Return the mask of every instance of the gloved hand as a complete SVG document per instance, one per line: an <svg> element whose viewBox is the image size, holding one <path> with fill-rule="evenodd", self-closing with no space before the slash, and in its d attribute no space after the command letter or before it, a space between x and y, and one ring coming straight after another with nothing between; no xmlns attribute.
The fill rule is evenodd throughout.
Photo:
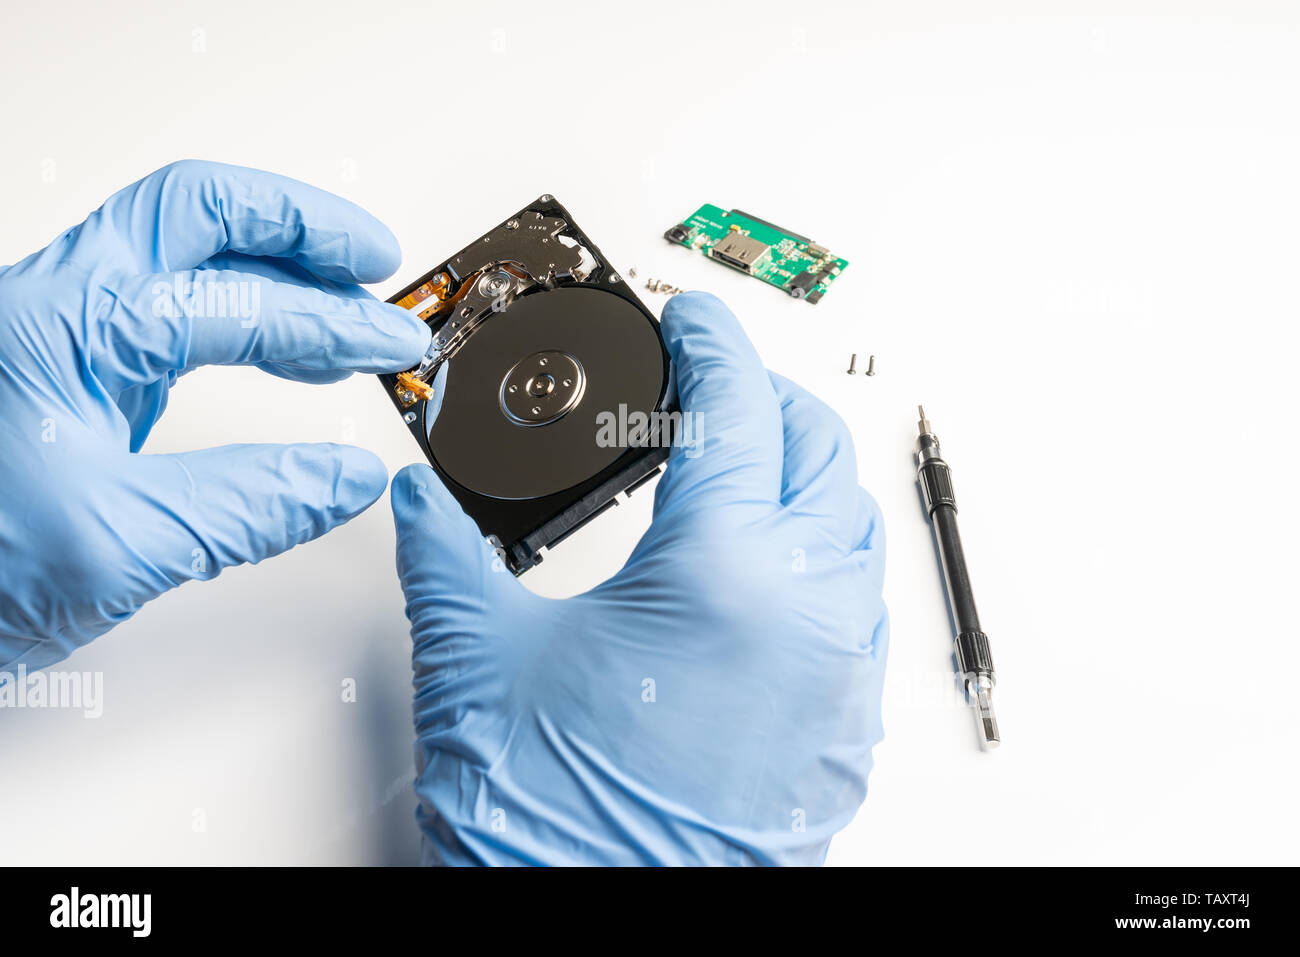
<svg viewBox="0 0 1300 957"><path fill-rule="evenodd" d="M428 327L396 307L377 302L355 284L383 279L400 263L399 247L388 229L355 205L304 184L262 172L206 163L184 162L171 165L114 195L82 224L65 232L43 250L0 272L0 650L0 671L47 666L132 615L143 603L191 578L212 578L228 565L261 560L320 535L365 509L383 492L387 477L381 461L362 449L326 444L230 446L174 455L138 455L178 376L203 364L253 364L282 377L308 382L335 382L353 370L375 373L405 369L418 361L430 341Z"/></svg>
<svg viewBox="0 0 1300 957"><path fill-rule="evenodd" d="M675 448L657 488L653 523L620 573L586 594L562 601L536 596L500 566L478 530L428 467L411 465L396 476L391 494L398 532L397 562L413 632L417 787L427 863L821 863L832 835L850 821L865 795L871 748L881 737L880 704L888 631L882 596L884 537L878 506L857 484L853 444L843 423L829 408L787 380L767 373L736 320L719 300L692 292L668 301L662 327L675 368L682 408L696 416L696 449Z"/></svg>

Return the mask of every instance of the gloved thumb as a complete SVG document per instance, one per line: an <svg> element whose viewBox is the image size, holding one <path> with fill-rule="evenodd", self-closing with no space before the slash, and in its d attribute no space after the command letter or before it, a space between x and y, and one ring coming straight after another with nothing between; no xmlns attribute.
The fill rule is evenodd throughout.
<svg viewBox="0 0 1300 957"><path fill-rule="evenodd" d="M255 563L316 538L360 513L382 495L388 475L379 458L360 448L324 443L281 445L234 445L178 454L134 456L133 476L136 495L117 516L119 527L141 536L140 550L172 584L191 578L210 578L224 567L242 563Z"/></svg>
<svg viewBox="0 0 1300 957"><path fill-rule="evenodd" d="M392 481L391 500L397 531L397 569L407 604L407 615L415 635L443 635L451 632L474 631L477 622L491 614L500 614L504 603L527 593L497 556L475 524L428 465L410 465L400 471Z"/></svg>

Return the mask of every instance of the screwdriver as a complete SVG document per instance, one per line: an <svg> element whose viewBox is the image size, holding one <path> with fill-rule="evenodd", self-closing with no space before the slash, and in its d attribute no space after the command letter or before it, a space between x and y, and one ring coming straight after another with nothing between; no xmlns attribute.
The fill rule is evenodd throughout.
<svg viewBox="0 0 1300 957"><path fill-rule="evenodd" d="M996 748L1001 741L991 699L996 677L988 639L981 629L956 519L957 511L949 466L942 458L939 442L922 407L918 406L918 438L915 451L919 481L943 571L954 632L958 674L963 678L967 699L975 708L982 746L986 749Z"/></svg>

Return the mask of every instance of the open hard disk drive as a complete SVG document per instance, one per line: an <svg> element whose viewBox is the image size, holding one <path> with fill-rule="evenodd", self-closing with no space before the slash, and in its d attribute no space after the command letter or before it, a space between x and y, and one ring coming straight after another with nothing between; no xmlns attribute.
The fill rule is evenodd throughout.
<svg viewBox="0 0 1300 957"><path fill-rule="evenodd" d="M520 574L541 560L540 554L655 475L667 456L671 439L669 364L657 321L552 195L545 195L494 227L389 300L423 318L434 330L430 349L417 367L397 375L380 376L386 390L439 476L513 573Z"/></svg>

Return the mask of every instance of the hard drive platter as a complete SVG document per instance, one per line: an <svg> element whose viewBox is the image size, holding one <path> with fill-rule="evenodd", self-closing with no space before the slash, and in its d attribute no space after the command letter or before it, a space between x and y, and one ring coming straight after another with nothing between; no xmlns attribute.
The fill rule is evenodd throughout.
<svg viewBox="0 0 1300 957"><path fill-rule="evenodd" d="M424 318L434 332L430 350L418 366L396 376L382 376L385 388L440 477L516 575L542 560L540 554L656 474L672 439L669 364L656 320L554 198L545 195L388 300ZM644 428L627 429L627 422L642 423Z"/></svg>
<svg viewBox="0 0 1300 957"><path fill-rule="evenodd" d="M442 407L429 433L429 446L441 471L455 482L482 495L499 499L538 498L568 489L611 465L625 450L598 443L597 411L652 413L662 393L664 376L654 324L626 300L600 289L562 288L522 297L473 334L449 362Z"/></svg>

